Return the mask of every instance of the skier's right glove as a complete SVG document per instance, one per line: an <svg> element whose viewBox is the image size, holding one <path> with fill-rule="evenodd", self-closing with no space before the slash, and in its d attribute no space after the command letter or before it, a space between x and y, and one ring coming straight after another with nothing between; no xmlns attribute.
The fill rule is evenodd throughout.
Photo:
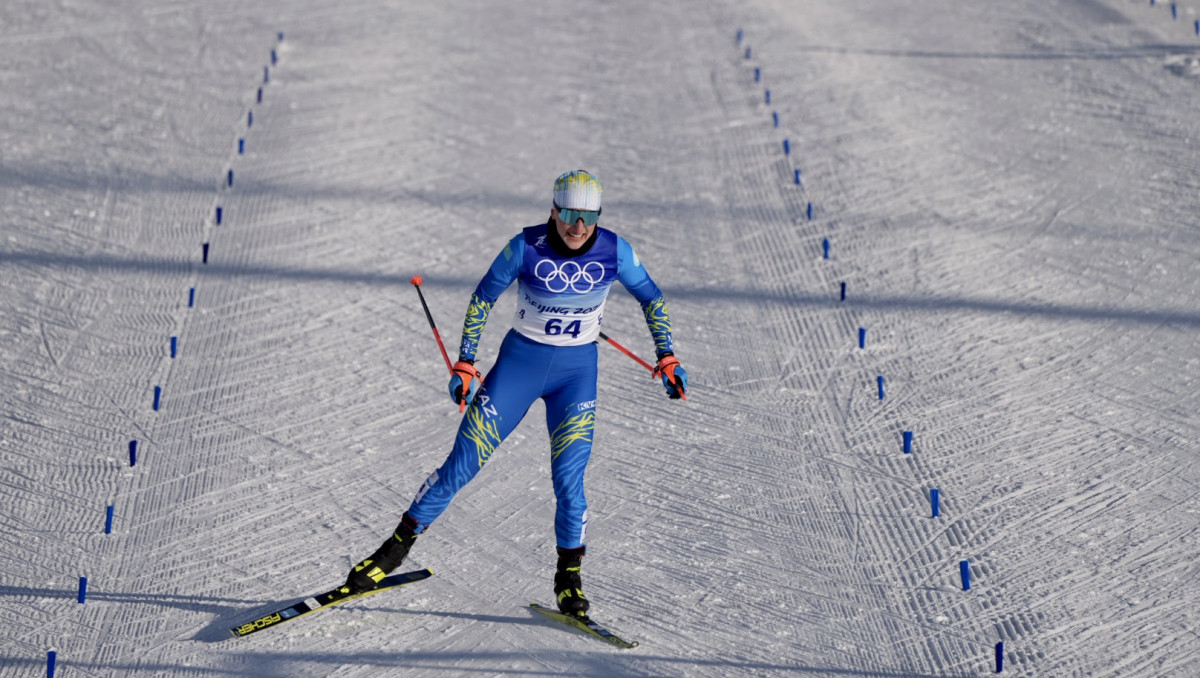
<svg viewBox="0 0 1200 678"><path fill-rule="evenodd" d="M453 401L460 406L460 413L472 401L482 380L482 376L474 366L472 361L459 360L452 368L452 375L448 387L449 392Z"/></svg>
<svg viewBox="0 0 1200 678"><path fill-rule="evenodd" d="M687 373L672 353L666 353L661 356L653 372L653 376L660 376L668 396L672 399L687 399L686 394L688 382L688 377Z"/></svg>

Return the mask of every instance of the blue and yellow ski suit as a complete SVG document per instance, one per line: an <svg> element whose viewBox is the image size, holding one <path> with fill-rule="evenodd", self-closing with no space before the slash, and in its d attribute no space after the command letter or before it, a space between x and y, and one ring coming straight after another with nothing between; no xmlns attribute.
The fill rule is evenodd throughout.
<svg viewBox="0 0 1200 678"><path fill-rule="evenodd" d="M464 414L452 450L443 464L423 483L407 514L418 523L418 532L429 525L445 510L456 493L471 480L520 421L537 398L544 399L550 442L552 476L556 500L555 534L558 547L569 549L583 547L588 517L583 478L592 448L597 392L597 344L604 305L610 287L618 280L640 302L659 356L673 352L669 315L661 292L637 258L631 245L613 232L598 226L589 242L574 252L562 245L552 222L526 228L510 240L481 279L469 303L460 348L460 360L474 361L478 344L492 306L513 281L518 282L518 300L512 329L504 338L497 360Z"/></svg>

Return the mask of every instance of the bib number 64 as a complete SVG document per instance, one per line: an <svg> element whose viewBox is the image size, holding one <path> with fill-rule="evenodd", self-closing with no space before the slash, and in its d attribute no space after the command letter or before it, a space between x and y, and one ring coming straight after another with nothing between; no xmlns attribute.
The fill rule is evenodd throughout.
<svg viewBox="0 0 1200 678"><path fill-rule="evenodd" d="M564 326L564 319L550 319L545 326L545 335L554 336L565 334L571 335L572 337L577 338L581 330L581 320L575 320L571 321Z"/></svg>

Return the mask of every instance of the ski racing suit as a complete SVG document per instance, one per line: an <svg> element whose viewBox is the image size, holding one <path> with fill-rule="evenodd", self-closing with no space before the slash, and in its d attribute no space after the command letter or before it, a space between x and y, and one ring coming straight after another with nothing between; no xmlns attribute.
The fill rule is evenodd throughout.
<svg viewBox="0 0 1200 678"><path fill-rule="evenodd" d="M421 532L445 510L456 493L471 480L520 421L537 398L544 399L550 443L552 479L556 499L555 530L557 546L568 549L583 547L588 517L583 478L592 448L597 392L597 344L605 301L610 287L618 280L640 302L659 357L674 352L669 319L663 295L637 258L630 243L613 232L598 226L589 242L573 252L561 244L553 222L525 228L508 242L480 281L468 305L460 348L460 360L474 361L478 344L492 306L515 279L519 296L512 328L504 338L496 361L466 411L447 459L422 485L408 511Z"/></svg>

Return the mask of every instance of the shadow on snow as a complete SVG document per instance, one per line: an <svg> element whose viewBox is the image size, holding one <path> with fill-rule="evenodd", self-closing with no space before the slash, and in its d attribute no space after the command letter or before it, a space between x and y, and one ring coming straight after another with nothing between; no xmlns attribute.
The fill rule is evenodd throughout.
<svg viewBox="0 0 1200 678"><path fill-rule="evenodd" d="M1169 309L1127 308L963 298L931 296L868 295L841 302L835 290L790 295L730 287L700 291L668 287L663 289L669 301L684 300L697 302L766 303L810 309L837 307L841 306L900 312L993 314L1099 322L1119 321L1136 324L1200 326L1200 312ZM256 265L245 266L152 259L134 259L103 255L78 256L34 251L30 252L0 252L0 265L19 265L39 267L73 267L92 272L161 275L190 271L207 278L276 280L282 283L339 283L387 287L408 285L412 275L404 274L336 269L292 268ZM476 279L422 274L424 284L470 291L476 283Z"/></svg>

